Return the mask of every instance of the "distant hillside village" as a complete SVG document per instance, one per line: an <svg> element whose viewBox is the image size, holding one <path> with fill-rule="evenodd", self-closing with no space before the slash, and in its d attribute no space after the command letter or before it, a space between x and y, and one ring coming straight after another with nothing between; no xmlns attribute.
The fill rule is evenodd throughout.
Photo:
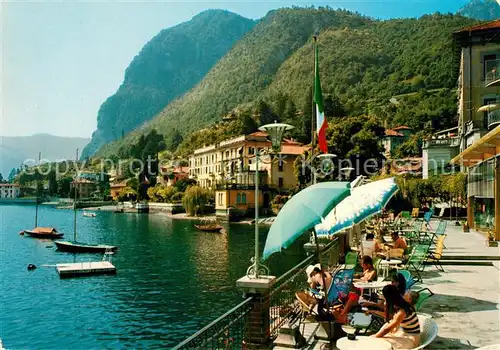
<svg viewBox="0 0 500 350"><path fill-rule="evenodd" d="M276 117L271 107L262 101L257 111L234 110L212 127L203 129L184 139L179 134L175 142L179 149L175 152L164 148L164 137L154 130L138 138L134 144L120 150L119 155L110 157L114 166L96 157L77 162L65 162L64 176L52 170L46 175L30 175L23 169L14 170L9 177L9 183L0 184L1 199L51 197L76 198L80 201L102 200L109 201L144 201L176 204L183 207L191 216L213 211L220 217L228 218L249 216L255 207L255 189L256 171L259 177L258 200L263 212L272 215L277 213L291 195L312 183L314 176L305 164L316 166L310 142L310 119L301 119L306 113L295 110L291 113L300 132L284 135L280 153L263 155L258 167L255 162L256 156L272 146L267 133L258 130L258 125L271 122ZM493 218L498 217L499 196L500 108L500 20L469 27L454 33L454 67L459 77L457 108L458 125L444 130L434 130L431 126L424 130L415 130L408 125L382 128L379 119L369 116L354 117L340 116L328 117L330 123L327 131L328 151L340 160L352 160L353 168L346 172L334 162L335 172L315 180L353 180L358 176L397 176L401 190L398 205L420 206L436 199L458 208L468 208L468 220L472 227L488 229L494 226ZM376 174L369 173L354 161L359 160L377 159ZM142 170L133 162L151 160ZM42 173L50 164L42 164L37 167ZM396 96L390 100L393 105L399 103ZM337 102L335 111L342 111Z"/></svg>

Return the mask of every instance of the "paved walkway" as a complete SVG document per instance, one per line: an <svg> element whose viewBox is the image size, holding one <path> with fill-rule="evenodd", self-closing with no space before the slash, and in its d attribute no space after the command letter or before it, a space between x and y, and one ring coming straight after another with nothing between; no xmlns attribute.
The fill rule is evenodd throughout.
<svg viewBox="0 0 500 350"><path fill-rule="evenodd" d="M439 328L438 337L427 349L435 350L450 349L474 349L484 346L495 344L500 344L500 261L493 261L487 266L468 265L466 260L452 265L444 265L445 272L441 272L432 266L427 266L422 274L424 283L414 285L411 290L417 290L427 287L435 294L424 303L420 312L431 315L437 323ZM464 233L454 223L450 223L446 231L447 236L445 242L447 248L444 252L448 257L461 256L470 257L479 256L500 257L500 248L487 247L485 236L476 232ZM307 337L309 341L306 349L328 349L327 342L315 340L308 330Z"/></svg>
<svg viewBox="0 0 500 350"><path fill-rule="evenodd" d="M444 257L455 256L497 256L500 260L500 247L488 247L487 243L486 236L482 234L472 230L468 233L463 232L460 226L455 226L454 221L449 221L447 227L446 232L447 236L445 240L445 244L446 248L443 253ZM437 223L431 220L431 227L437 227Z"/></svg>

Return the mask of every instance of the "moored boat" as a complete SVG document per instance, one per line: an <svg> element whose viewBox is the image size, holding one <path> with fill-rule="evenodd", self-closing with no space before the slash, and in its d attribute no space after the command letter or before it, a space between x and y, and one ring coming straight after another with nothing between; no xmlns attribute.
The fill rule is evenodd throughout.
<svg viewBox="0 0 500 350"><path fill-rule="evenodd" d="M84 211L83 214L84 217L96 217L96 214L92 212L88 212Z"/></svg>
<svg viewBox="0 0 500 350"><path fill-rule="evenodd" d="M38 238L42 238L55 239L63 237L64 235L63 233L59 233L55 228L45 227L36 227L35 229L31 230L25 230L20 232L27 234L32 237Z"/></svg>
<svg viewBox="0 0 500 350"><path fill-rule="evenodd" d="M119 248L116 246L100 244L92 244L75 242L65 241L55 241L56 247L57 245L58 250L70 252L74 252L85 253L85 252L92 253L103 253L107 251L115 251Z"/></svg>
<svg viewBox="0 0 500 350"><path fill-rule="evenodd" d="M199 224L195 224L194 226L198 229L202 231L211 232L220 232L223 228L224 227L220 225L214 220L204 220Z"/></svg>

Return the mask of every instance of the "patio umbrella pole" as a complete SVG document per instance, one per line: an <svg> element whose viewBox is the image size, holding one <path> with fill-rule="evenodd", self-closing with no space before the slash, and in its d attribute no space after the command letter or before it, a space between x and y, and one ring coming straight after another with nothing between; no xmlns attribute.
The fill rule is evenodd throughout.
<svg viewBox="0 0 500 350"><path fill-rule="evenodd" d="M322 264L321 261L321 253L318 240L317 234L315 228L313 228L313 232L315 240L317 252L316 251L317 255L318 261L320 265L320 269L323 270ZM322 270L322 277L325 295L324 298L324 305L327 311L325 312L328 312L328 293L329 291L326 285L325 275L324 274ZM327 334L329 339L330 346L333 345L331 333L331 320L332 319L328 318L328 330ZM332 285L333 283L333 275L332 277ZM318 312L319 314L319 309Z"/></svg>

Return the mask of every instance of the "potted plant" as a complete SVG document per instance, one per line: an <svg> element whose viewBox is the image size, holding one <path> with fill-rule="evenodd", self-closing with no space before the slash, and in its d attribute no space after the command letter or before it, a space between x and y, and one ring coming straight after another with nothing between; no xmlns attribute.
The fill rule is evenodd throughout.
<svg viewBox="0 0 500 350"><path fill-rule="evenodd" d="M491 247L498 247L498 241L495 240L495 235L491 229L488 233L488 246Z"/></svg>
<svg viewBox="0 0 500 350"><path fill-rule="evenodd" d="M463 232L470 232L470 229L468 224L467 221L462 221L462 226Z"/></svg>

